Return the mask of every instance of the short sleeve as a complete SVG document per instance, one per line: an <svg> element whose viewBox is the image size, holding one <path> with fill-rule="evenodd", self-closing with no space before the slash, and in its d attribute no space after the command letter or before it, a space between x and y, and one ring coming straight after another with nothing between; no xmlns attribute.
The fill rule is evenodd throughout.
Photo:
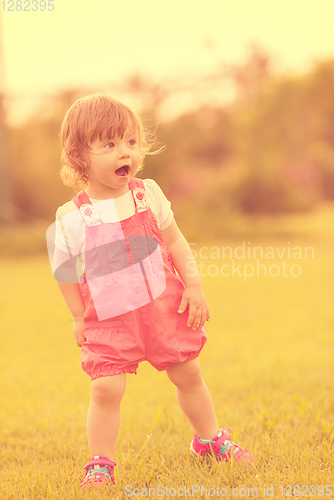
<svg viewBox="0 0 334 500"><path fill-rule="evenodd" d="M48 245L49 255L51 265L55 279L60 282L71 283L78 283L78 258L80 254L82 246L78 237L75 237L75 232L77 232L81 222L80 217L78 219L78 210L71 210L71 201L58 209L56 213L56 220L54 224L54 241L53 248L50 241ZM52 231L48 237L51 238Z"/></svg>
<svg viewBox="0 0 334 500"><path fill-rule="evenodd" d="M166 197L159 185L155 181L151 179L145 179L143 180L149 204L157 219L160 230L166 229L172 222L174 217L173 212L171 208L171 203Z"/></svg>
<svg viewBox="0 0 334 500"><path fill-rule="evenodd" d="M56 213L56 223L55 244L61 251L77 255L81 252L82 242L80 236L80 231L82 224L80 215L74 204L75 209L73 209L71 202L69 202L59 208Z"/></svg>

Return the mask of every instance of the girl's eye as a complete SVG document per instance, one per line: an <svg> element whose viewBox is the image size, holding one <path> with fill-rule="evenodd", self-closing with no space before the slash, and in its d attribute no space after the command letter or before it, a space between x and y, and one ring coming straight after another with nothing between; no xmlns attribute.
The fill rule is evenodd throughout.
<svg viewBox="0 0 334 500"><path fill-rule="evenodd" d="M111 143L107 143L105 147L109 148L113 148L114 147L114 143L110 142Z"/></svg>
<svg viewBox="0 0 334 500"><path fill-rule="evenodd" d="M129 143L131 146L136 144L136 140L134 139L133 139L129 141Z"/></svg>

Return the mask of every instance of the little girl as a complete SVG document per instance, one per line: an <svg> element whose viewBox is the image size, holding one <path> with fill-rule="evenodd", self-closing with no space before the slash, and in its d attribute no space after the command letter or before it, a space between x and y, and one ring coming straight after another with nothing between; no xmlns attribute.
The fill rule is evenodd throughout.
<svg viewBox="0 0 334 500"><path fill-rule="evenodd" d="M199 272L194 277L195 264L191 250L174 219L170 204L157 184L151 179L140 180L134 176L141 169L145 155L149 152L147 135L140 120L128 107L105 95L91 95L77 101L67 112L61 128L62 158L62 177L65 184L83 188L72 200L59 208L56 215L55 264L55 276L62 294L73 316L73 330L76 343L81 349L82 368L92 378L92 390L87 422L88 439L91 458L84 468L86 473L80 489L114 483L114 449L120 422L120 405L125 389L126 373L136 373L139 362L147 360L158 370L165 370L169 378L176 387L179 404L196 432L190 447L196 455L213 454L221 461L235 460L248 464L252 462L252 455L230 440L230 430L223 431L218 425L211 397L201 374L198 356L206 341L205 321L209 321L210 313L203 293ZM76 278L77 256L81 261L84 270L80 278Z"/></svg>

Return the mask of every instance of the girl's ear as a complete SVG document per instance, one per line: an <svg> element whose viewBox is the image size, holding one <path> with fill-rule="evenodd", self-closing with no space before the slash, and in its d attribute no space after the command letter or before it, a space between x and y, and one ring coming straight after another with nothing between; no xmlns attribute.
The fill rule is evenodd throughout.
<svg viewBox="0 0 334 500"><path fill-rule="evenodd" d="M89 159L87 155L85 154L85 150L81 151L75 148L73 148L70 152L70 154L74 161L75 162L86 169L88 167L89 163Z"/></svg>
<svg viewBox="0 0 334 500"><path fill-rule="evenodd" d="M70 156L71 156L77 160L82 160L82 156L79 151L75 148L72 148L70 152Z"/></svg>

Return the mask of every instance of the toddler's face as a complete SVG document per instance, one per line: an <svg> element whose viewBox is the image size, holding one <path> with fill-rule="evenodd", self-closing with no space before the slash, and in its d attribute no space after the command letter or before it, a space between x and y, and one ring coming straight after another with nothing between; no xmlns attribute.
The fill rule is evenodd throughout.
<svg viewBox="0 0 334 500"><path fill-rule="evenodd" d="M111 139L102 140L98 139L89 144L89 149L87 153L89 160L89 164L87 169L89 182L86 191L90 197L99 199L114 198L118 197L126 193L129 189L128 185L130 181L135 175L139 166L140 160L140 148L139 146L138 133L130 127L125 132L123 137L117 136Z"/></svg>

